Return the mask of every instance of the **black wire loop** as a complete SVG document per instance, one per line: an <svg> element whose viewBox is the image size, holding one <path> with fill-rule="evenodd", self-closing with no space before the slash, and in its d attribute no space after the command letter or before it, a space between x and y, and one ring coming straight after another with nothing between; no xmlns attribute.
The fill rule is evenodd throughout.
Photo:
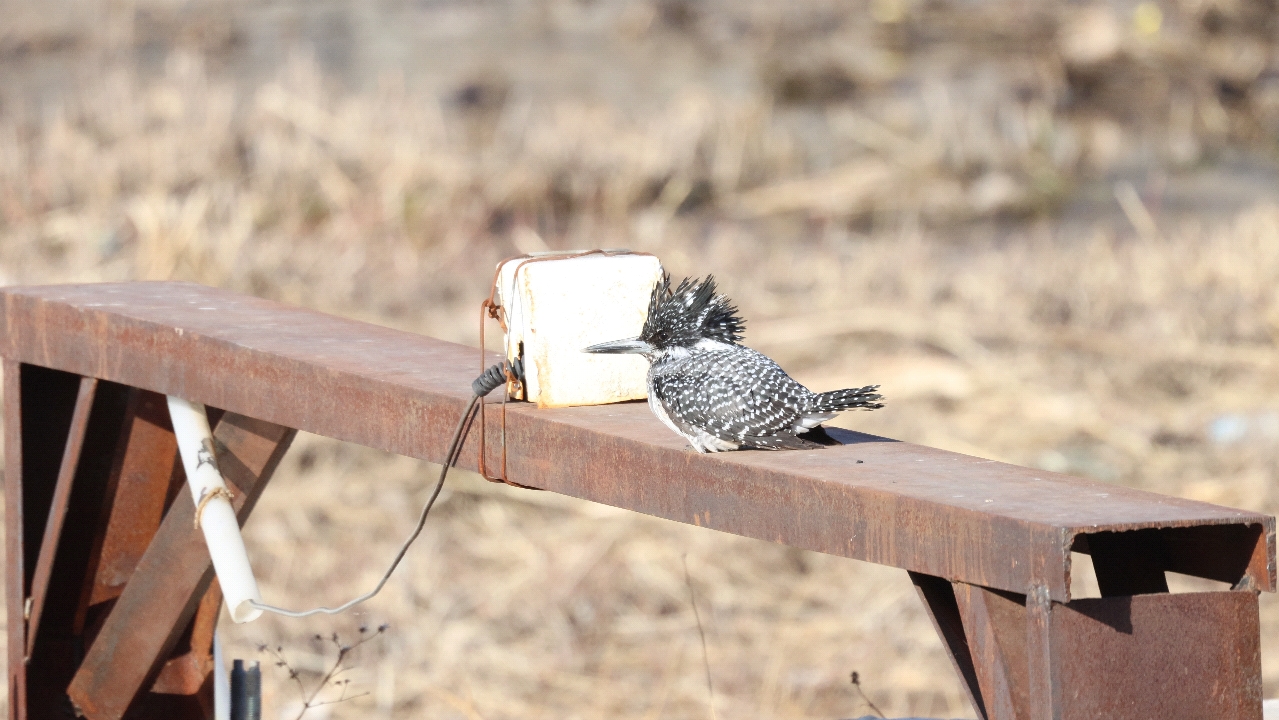
<svg viewBox="0 0 1279 720"><path fill-rule="evenodd" d="M372 590L335 608L319 607L304 611L292 611L252 600L248 600L251 607L287 617L302 618L317 614L338 614L377 595L385 585L411 546L423 530L427 518L442 489L450 467L456 462L470 419L481 402L481 398L506 382L508 373L507 362L494 364L472 382L473 395L459 420L453 435L439 476L430 496L422 510L414 530L404 542L377 584ZM509 371L513 379L523 381L523 359L518 359L510 364Z"/></svg>
<svg viewBox="0 0 1279 720"><path fill-rule="evenodd" d="M477 396L482 397L486 396L499 386L505 383L506 380L503 363L498 363L493 365L473 381L472 386L473 393Z"/></svg>
<svg viewBox="0 0 1279 720"><path fill-rule="evenodd" d="M493 365L473 381L472 386L473 393L479 397L485 397L498 387L506 383L508 379L506 363L498 363ZM510 364L510 374L516 380L523 382L523 358L518 358Z"/></svg>

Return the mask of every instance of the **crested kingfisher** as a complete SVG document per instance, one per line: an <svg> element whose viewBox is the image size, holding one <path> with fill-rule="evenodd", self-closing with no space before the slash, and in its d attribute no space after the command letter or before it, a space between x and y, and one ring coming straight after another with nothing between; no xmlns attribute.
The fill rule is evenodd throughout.
<svg viewBox="0 0 1279 720"><path fill-rule="evenodd" d="M688 440L699 453L746 449L782 450L816 448L823 445L801 436L847 409L871 410L883 407L877 385L815 393L790 377L774 360L741 344L744 323L730 299L718 292L714 278L685 279L672 291L669 275L664 274L653 289L645 322L639 337L596 344L584 350L593 353L641 353L651 363L647 375L648 403L653 413L668 427Z"/></svg>

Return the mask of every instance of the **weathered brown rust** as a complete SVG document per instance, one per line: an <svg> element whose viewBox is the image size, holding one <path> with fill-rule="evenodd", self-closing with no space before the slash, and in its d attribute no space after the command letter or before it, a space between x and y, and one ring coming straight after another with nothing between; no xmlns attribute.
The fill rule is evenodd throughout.
<svg viewBox="0 0 1279 720"><path fill-rule="evenodd" d="M975 670L988 711L987 720L1014 720L1025 718L1028 705L1028 670L1025 596L961 583L954 583L954 593L972 653Z"/></svg>
<svg viewBox="0 0 1279 720"><path fill-rule="evenodd" d="M1062 690L1060 675L1059 651L1055 646L1051 623L1054 604L1046 587L1037 585L1030 588L1025 600L1027 677L1027 695L1028 707L1023 715L1031 720L1061 720L1061 698ZM1071 658L1071 662L1088 662L1086 657Z"/></svg>
<svg viewBox="0 0 1279 720"><path fill-rule="evenodd" d="M541 410L518 404L507 407L507 475L511 481L725 531L1019 593L1038 583L1057 601L1069 600L1069 551L1078 535L1107 531L1215 526L1257 528L1253 544L1222 547L1225 565L1236 565L1257 588L1274 590L1274 521L1271 517L1054 474L854 433L837 433L847 445L809 453L732 453L714 456L692 454L639 403L608 406ZM438 462L479 364L475 349L192 284L134 283L5 289L4 356L179 396L278 424ZM502 447L496 406L489 405L487 466L499 466ZM461 465L476 468L475 432L463 452ZM1251 564L1262 543L1265 562Z"/></svg>
<svg viewBox="0 0 1279 720"><path fill-rule="evenodd" d="M194 695L199 693L213 669L213 639L222 603L222 595L216 576L206 591L188 628L171 657L165 663L151 688L152 693L176 695Z"/></svg>
<svg viewBox="0 0 1279 720"><path fill-rule="evenodd" d="M1143 720L1154 718L1257 720L1261 717L1259 629L1256 592L1228 592L1173 595L1162 593L1075 600L1066 604L1052 602L1043 590L1024 595L953 583L956 608L963 621L964 648L969 650L976 684L980 689L981 702L973 702L983 720ZM933 596L943 595L939 585L930 591Z"/></svg>
<svg viewBox="0 0 1279 720"><path fill-rule="evenodd" d="M123 413L124 387L115 384L98 382L90 404L88 394L77 392L88 385L75 375L25 365L11 370L19 385L13 396L19 401L10 416L18 430L19 462L8 469L15 474L7 486L17 485L22 511L19 524L7 528L11 550L22 559L9 575L11 596L22 592L15 607L29 611L39 606L38 633L26 633L20 615L17 627L11 629L11 651L20 659L10 667L13 712L16 717L58 718L65 703L65 688L75 670L81 649L72 631L80 582L92 543L92 518L102 501L111 454ZM67 446L82 443L78 461L68 456ZM62 526L50 534L50 517Z"/></svg>
<svg viewBox="0 0 1279 720"><path fill-rule="evenodd" d="M86 578L77 625L86 645L90 645L103 618L121 592L160 525L174 486L184 483L181 465L164 395L135 389L131 392L117 459L111 475L110 502L103 507L102 531L97 534L98 545L91 556L92 564Z"/></svg>
<svg viewBox="0 0 1279 720"><path fill-rule="evenodd" d="M4 483L6 535L6 592L8 644L6 681L8 686L9 720L26 719L26 694L25 662L26 642L24 611L26 570L24 560L23 531L24 524L22 483L14 480L22 477L22 429L20 364L6 358L4 362L4 389L5 477L10 479Z"/></svg>
<svg viewBox="0 0 1279 720"><path fill-rule="evenodd" d="M68 695L83 715L94 720L120 719L141 699L138 694L155 682L164 665L188 628L213 580L213 569L202 534L193 527L194 503L175 501L93 642L68 689ZM274 424L227 413L218 423L214 432L220 469L234 493L232 503L241 522L245 521L296 432Z"/></svg>
<svg viewBox="0 0 1279 720"><path fill-rule="evenodd" d="M1051 652L1061 720L1147 720L1151 718L1212 718L1216 720L1258 720L1262 719L1258 598L1252 591L1181 594L1157 594L1078 600L1065 605L1053 603L1051 611Z"/></svg>
<svg viewBox="0 0 1279 720"><path fill-rule="evenodd" d="M991 720L987 700L983 695L973 657L954 590L950 582L942 578L911 572L909 575L944 646L949 657L980 720Z"/></svg>
<svg viewBox="0 0 1279 720"><path fill-rule="evenodd" d="M487 468L504 466L508 480L718 530L909 569L978 712L986 718L1140 717L1130 703L1164 693L1181 703L1157 705L1165 717L1259 718L1256 603L1253 592L1168 596L1163 572L1173 571L1226 581L1238 589L1275 590L1275 518L1127 489L844 431L831 431L844 445L807 453L692 454L640 404L542 410L518 403L507 406L504 425L490 403L484 444ZM140 283L4 289L0 352L6 358L7 472L23 481L7 484L12 707L25 708L23 670L12 667L13 647L24 643L21 619L14 623L13 597L26 598L35 561L30 517L49 513L55 470L48 443L65 441L72 405L66 398L68 372L184 398L231 411L217 428L223 471L236 486L242 522L292 435L291 427L438 463L480 365L474 349L185 283ZM113 532L106 521L100 562L83 594L106 605L118 588L105 578L109 556L133 572L71 683L70 695L90 718L206 716L207 676L194 695L206 654L203 613L211 601L208 553L191 524L192 504L175 503L139 559L158 488L175 458L167 428L140 428L134 419L123 433L150 432L153 454L131 461L126 448L116 470L137 464L149 489L137 501L149 520ZM1071 550L1092 553L1105 598L1069 602ZM1126 660L1100 677L1093 670L1096 647ZM459 465L478 467L479 438L473 430ZM17 384L8 377L19 362L27 363ZM53 648L51 658L70 657L69 650ZM43 402L15 404L16 394Z"/></svg>

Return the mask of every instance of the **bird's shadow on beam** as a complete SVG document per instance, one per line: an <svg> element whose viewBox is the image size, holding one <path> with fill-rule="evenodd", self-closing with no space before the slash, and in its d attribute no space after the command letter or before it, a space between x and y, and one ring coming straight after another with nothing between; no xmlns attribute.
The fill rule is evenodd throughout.
<svg viewBox="0 0 1279 720"><path fill-rule="evenodd" d="M826 446L866 444L864 443L895 443L901 441L840 428L820 426L800 435L801 438Z"/></svg>

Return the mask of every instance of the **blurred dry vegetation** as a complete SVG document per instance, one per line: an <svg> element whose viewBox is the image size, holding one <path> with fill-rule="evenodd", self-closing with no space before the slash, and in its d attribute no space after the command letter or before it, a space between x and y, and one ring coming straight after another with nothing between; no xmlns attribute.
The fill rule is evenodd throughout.
<svg viewBox="0 0 1279 720"><path fill-rule="evenodd" d="M118 0L90 3L15 1L0 24L0 283L185 278L474 344L479 303L497 259L543 248L623 247L656 252L676 275L715 273L749 318L747 339L814 388L881 382L889 407L840 420L851 427L992 458L1273 513L1279 501L1279 13L1273 0L1054 3L1043 0L797 0L519 0L344 3ZM904 573L704 531L559 497L506 489L460 474L388 591L353 618L224 625L231 655L257 658L256 643L279 644L306 680L326 668L312 636L390 622L390 632L354 656L351 689L368 695L311 711L307 717L572 718L707 718L700 646L680 557L686 553L702 614L720 718L843 718L870 712L847 682L854 669L874 702L890 714L972 717L960 688ZM344 600L369 586L411 524L434 471L423 464L309 436L300 438L246 530L267 599L296 607ZM1279 695L1279 602L1262 597L1265 694ZM290 712L297 688L266 667L268 716Z"/></svg>

